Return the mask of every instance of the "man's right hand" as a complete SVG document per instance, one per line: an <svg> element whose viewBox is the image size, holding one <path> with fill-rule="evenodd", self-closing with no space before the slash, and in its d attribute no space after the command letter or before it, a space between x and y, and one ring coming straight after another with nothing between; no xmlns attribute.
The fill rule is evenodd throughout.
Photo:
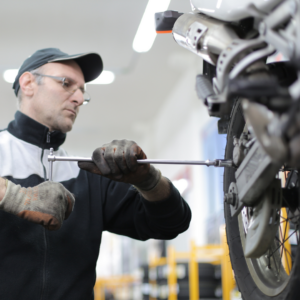
<svg viewBox="0 0 300 300"><path fill-rule="evenodd" d="M6 191L2 200L0 200L0 209L18 216L27 220L41 225L50 230L57 230L62 226L63 220L68 218L73 209L75 201L74 197L62 184L48 181L31 188L24 188L7 180L6 183Z"/></svg>

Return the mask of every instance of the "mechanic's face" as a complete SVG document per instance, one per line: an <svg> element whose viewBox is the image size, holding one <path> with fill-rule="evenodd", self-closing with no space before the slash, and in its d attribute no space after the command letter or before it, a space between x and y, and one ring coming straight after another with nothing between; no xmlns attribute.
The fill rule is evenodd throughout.
<svg viewBox="0 0 300 300"><path fill-rule="evenodd" d="M71 130L74 122L79 112L79 107L83 104L84 98L81 90L84 86L85 83L83 74L78 64L74 61L68 61L61 63L49 63L43 66L42 70L42 74L60 77L66 77L74 81L79 88L72 95L62 87L62 82L48 77L42 77L43 80L41 84L36 86L36 90L31 108L35 120L47 126L51 131L58 130L65 133Z"/></svg>

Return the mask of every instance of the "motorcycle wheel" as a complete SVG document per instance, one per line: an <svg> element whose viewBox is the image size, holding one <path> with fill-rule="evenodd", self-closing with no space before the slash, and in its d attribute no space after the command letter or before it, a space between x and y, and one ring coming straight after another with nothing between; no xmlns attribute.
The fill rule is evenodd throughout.
<svg viewBox="0 0 300 300"><path fill-rule="evenodd" d="M280 231L274 240L274 243L270 246L274 248L274 244L280 247L271 253L268 249L269 256L266 254L259 258L252 259L250 258L245 258L243 247L245 240L245 223L243 219L247 213L246 207L237 217L231 217L230 206L229 204L224 203L224 211L226 226L227 241L228 243L231 262L236 282L244 300L256 300L260 299L281 300L292 300L299 299L300 277L299 218L299 207L298 210L297 219L295 222L295 213L293 216L293 223L287 208L286 210L288 214L285 219L281 213L281 224L280 229L284 226L289 226L294 233L294 241L296 236L296 245L293 245L291 251L287 250L285 246L286 238L280 238ZM232 159L233 153L233 136L240 137L245 127L245 121L240 101L237 101L233 108L227 133L227 143L225 151L225 159ZM227 193L231 182L235 182L235 170L232 168L225 168L224 173L224 193ZM298 171L294 171L297 177L297 185L299 185ZM266 265L266 260L274 262ZM288 234L289 239L292 235Z"/></svg>

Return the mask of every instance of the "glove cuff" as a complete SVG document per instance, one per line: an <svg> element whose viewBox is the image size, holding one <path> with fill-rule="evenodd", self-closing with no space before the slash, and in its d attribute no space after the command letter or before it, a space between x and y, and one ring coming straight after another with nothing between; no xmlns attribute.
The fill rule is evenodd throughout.
<svg viewBox="0 0 300 300"><path fill-rule="evenodd" d="M166 199L169 197L171 190L171 182L165 177L161 177L159 181L155 187L150 190L147 191L138 189L139 193L143 196L143 198L151 202L154 202Z"/></svg>
<svg viewBox="0 0 300 300"><path fill-rule="evenodd" d="M134 186L139 190L142 191L149 191L155 188L159 182L162 176L160 170L155 168L153 165L150 165L150 168L146 179L142 182Z"/></svg>

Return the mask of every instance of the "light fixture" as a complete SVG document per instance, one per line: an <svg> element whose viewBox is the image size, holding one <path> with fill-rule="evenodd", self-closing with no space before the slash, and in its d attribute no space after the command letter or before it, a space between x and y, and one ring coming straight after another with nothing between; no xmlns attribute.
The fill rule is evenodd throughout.
<svg viewBox="0 0 300 300"><path fill-rule="evenodd" d="M146 52L150 50L154 42L156 36L155 25L154 19L155 13L160 12L167 10L171 0L149 0L143 16L139 26L133 42L133 49L137 52Z"/></svg>
<svg viewBox="0 0 300 300"><path fill-rule="evenodd" d="M13 83L14 82L16 77L18 73L18 69L9 69L5 71L4 70L3 76L4 80L9 83Z"/></svg>
<svg viewBox="0 0 300 300"><path fill-rule="evenodd" d="M92 81L87 83L88 84L109 84L113 82L115 78L115 76L113 72L109 71L103 71L100 75L100 76L96 78L96 79Z"/></svg>

